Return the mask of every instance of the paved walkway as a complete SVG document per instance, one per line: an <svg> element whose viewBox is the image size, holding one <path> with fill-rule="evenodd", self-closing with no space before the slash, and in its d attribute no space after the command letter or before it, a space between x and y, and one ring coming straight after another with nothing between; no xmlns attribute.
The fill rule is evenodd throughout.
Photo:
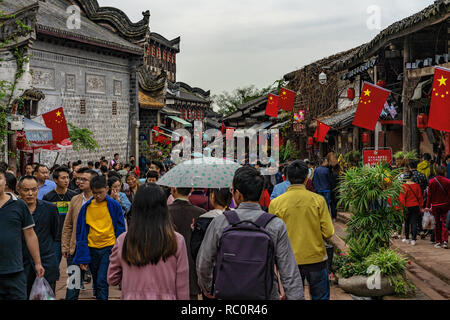
<svg viewBox="0 0 450 320"><path fill-rule="evenodd" d="M420 291L427 295L430 299L450 299L450 249L436 248L430 243L429 237L423 240L419 238L414 246L404 243L399 239L392 239L392 247L409 259L407 274L416 285ZM345 224L350 218L350 213L338 212L338 223L335 223L336 234L333 238L333 243L340 248L346 246L342 239L345 238Z"/></svg>

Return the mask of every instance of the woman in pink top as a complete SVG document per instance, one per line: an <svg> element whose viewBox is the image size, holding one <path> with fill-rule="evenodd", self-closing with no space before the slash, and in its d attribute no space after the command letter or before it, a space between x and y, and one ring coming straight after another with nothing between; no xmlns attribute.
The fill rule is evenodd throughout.
<svg viewBox="0 0 450 320"><path fill-rule="evenodd" d="M162 189L153 183L139 187L137 191L133 203L131 224L128 231L119 236L112 250L108 272L108 284L113 285L121 284L122 290L121 300L189 300L189 267L186 246L183 236L175 232L169 217L166 201L166 197Z"/></svg>

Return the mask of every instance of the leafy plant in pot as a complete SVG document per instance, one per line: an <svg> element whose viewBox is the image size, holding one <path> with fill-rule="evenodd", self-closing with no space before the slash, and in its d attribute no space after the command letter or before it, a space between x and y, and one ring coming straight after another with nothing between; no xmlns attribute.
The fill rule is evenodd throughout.
<svg viewBox="0 0 450 320"><path fill-rule="evenodd" d="M401 206L398 198L402 189L402 183L398 178L400 170L391 170L384 166L380 164L368 167L358 167L349 169L340 177L339 192L339 205L343 206L344 210L353 213L347 225L345 241L349 248L348 255L338 255L335 259L334 269L339 279L339 283L344 290L349 291L354 290L354 295L369 296L379 296L391 293L403 294L415 290L405 276L406 263L401 263L404 259L395 252L389 248L391 234L401 227L403 221ZM369 289L367 285L368 270L371 265L378 267L381 274L381 289ZM347 285L352 282L359 281L359 285ZM389 267L394 263L398 266L394 268Z"/></svg>

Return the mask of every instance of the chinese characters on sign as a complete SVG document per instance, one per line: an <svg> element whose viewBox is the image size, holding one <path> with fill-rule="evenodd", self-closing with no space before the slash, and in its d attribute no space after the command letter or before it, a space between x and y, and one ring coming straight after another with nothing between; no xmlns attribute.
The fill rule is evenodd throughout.
<svg viewBox="0 0 450 320"><path fill-rule="evenodd" d="M391 162L392 154L391 149L384 149L382 150L364 150L364 165L371 165L382 162L389 163Z"/></svg>

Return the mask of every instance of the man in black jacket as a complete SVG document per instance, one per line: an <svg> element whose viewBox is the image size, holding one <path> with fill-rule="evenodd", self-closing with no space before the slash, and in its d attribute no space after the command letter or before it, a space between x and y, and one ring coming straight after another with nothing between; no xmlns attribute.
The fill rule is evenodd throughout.
<svg viewBox="0 0 450 320"><path fill-rule="evenodd" d="M18 189L21 199L24 200L32 216L35 223L34 229L38 239L40 255L42 264L45 269L44 277L49 283L55 293L56 281L59 273L56 255L54 249L54 242L56 239L58 231L58 210L55 204L41 200L37 200L38 183L36 178L32 176L24 176L19 182ZM36 275L34 268L31 262L31 257L27 249L24 253L24 267L27 280L27 297L29 297Z"/></svg>

